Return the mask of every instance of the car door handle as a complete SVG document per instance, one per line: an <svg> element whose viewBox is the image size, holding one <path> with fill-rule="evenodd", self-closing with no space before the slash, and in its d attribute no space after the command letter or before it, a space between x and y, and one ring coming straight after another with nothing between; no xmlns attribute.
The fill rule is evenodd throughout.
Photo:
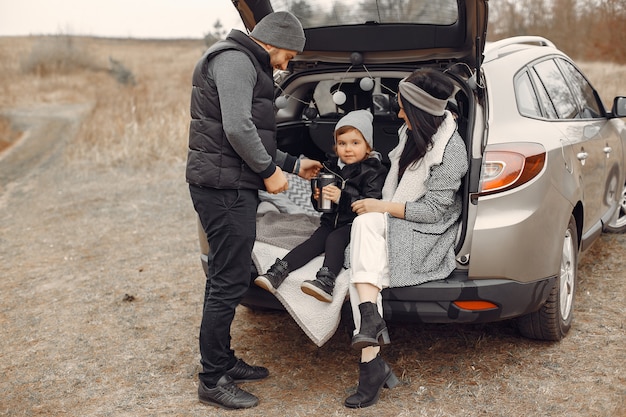
<svg viewBox="0 0 626 417"><path fill-rule="evenodd" d="M583 151L584 152L581 152L577 153L577 158L581 161L583 161L587 159L589 155L588 153Z"/></svg>
<svg viewBox="0 0 626 417"><path fill-rule="evenodd" d="M603 150L607 155L611 153L612 152L612 148L609 146L607 146L603 148Z"/></svg>

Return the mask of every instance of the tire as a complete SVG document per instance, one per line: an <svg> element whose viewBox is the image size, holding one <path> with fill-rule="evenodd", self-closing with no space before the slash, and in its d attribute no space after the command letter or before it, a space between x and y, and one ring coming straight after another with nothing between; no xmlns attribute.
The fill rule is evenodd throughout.
<svg viewBox="0 0 626 417"><path fill-rule="evenodd" d="M563 248L559 275L545 303L538 311L517 318L517 325L520 332L523 336L534 339L550 341L559 341L566 335L571 327L573 316L574 298L578 267L578 257L579 253L577 227L574 217L571 216L563 238Z"/></svg>
<svg viewBox="0 0 626 417"><path fill-rule="evenodd" d="M622 233L626 232L626 184L625 184L622 191L619 206L617 212L615 216L610 222L606 224L604 230L610 233Z"/></svg>

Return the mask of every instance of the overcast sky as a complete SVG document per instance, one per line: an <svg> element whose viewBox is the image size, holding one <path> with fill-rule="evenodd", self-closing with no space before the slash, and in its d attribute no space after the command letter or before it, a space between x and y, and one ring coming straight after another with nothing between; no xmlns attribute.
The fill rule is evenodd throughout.
<svg viewBox="0 0 626 417"><path fill-rule="evenodd" d="M0 0L0 36L53 34L102 36L107 37L163 38L202 38L206 34L213 31L213 26L218 18L226 30L233 28L244 29L231 0Z"/></svg>

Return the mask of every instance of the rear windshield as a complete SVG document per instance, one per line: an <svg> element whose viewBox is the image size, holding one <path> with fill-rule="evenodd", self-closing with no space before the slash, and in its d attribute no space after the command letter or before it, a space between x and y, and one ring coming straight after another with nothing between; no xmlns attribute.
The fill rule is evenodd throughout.
<svg viewBox="0 0 626 417"><path fill-rule="evenodd" d="M406 23L444 25L453 25L458 19L458 11L457 0L316 0L272 0L271 3L274 11L290 11L299 18L305 28L328 26L356 25L368 22L387 23Z"/></svg>

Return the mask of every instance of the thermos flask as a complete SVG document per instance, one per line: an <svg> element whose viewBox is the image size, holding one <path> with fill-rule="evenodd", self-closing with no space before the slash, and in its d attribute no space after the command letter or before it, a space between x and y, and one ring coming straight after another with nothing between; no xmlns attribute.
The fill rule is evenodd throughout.
<svg viewBox="0 0 626 417"><path fill-rule="evenodd" d="M333 202L330 200L325 198L322 192L322 188L327 185L333 184L335 183L335 179L334 175L330 174L319 174L318 177L311 179L311 185L313 192L316 188L320 188L317 211L322 212L334 212Z"/></svg>

